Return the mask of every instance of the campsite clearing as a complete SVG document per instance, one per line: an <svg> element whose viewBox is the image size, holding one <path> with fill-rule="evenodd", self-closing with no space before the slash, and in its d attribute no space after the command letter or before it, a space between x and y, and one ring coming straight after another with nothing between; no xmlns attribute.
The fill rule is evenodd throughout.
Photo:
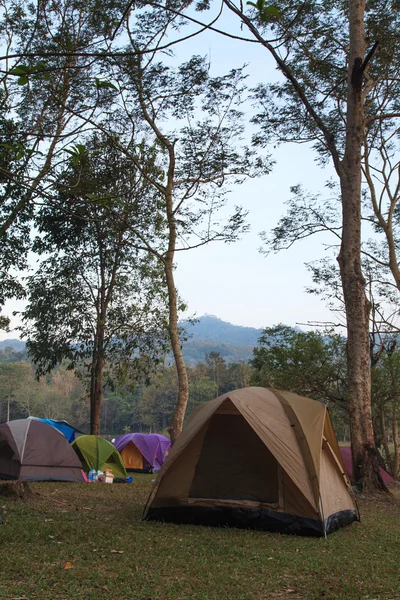
<svg viewBox="0 0 400 600"><path fill-rule="evenodd" d="M0 497L0 517L5 521L0 526L1 569L0 598L6 600L17 598L27 600L129 600L265 600L269 599L308 600L387 600L400 598L400 489L393 490L393 496L360 500L362 521L341 529L325 539L300 537L255 531L145 522L139 520L154 476L137 474L130 485L51 483L32 483L33 499L17 500L11 497Z"/></svg>

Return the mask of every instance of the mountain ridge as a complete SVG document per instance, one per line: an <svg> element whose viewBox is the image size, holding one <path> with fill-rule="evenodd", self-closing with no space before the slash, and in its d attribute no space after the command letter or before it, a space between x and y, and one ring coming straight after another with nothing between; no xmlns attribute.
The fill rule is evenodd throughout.
<svg viewBox="0 0 400 600"><path fill-rule="evenodd" d="M231 323L213 315L206 314L192 321L184 320L179 324L185 328L186 338L182 345L183 352L185 360L189 365L204 361L205 355L211 352L218 352L226 362L248 361L252 356L252 351L262 333L263 329L237 325ZM0 341L0 350L11 347L18 351L25 349L25 342L21 340L12 338Z"/></svg>

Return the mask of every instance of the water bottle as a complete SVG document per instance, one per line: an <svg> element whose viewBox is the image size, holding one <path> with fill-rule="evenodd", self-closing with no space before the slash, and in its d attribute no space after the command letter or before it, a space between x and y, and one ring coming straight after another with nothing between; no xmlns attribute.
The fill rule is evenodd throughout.
<svg viewBox="0 0 400 600"><path fill-rule="evenodd" d="M88 478L90 484L91 483L95 482L97 478L96 475L96 470L92 468L92 470L91 468L88 474Z"/></svg>

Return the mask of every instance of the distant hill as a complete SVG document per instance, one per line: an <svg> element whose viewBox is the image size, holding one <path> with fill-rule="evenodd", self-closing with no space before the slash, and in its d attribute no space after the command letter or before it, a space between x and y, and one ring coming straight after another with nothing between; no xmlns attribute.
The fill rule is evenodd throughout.
<svg viewBox="0 0 400 600"><path fill-rule="evenodd" d="M262 333L263 329L234 325L215 316L207 314L198 318L194 325L187 322L182 323L186 328L187 332L192 339L214 341L227 344L255 346Z"/></svg>
<svg viewBox="0 0 400 600"><path fill-rule="evenodd" d="M0 349L2 350L6 348L7 347L12 347L15 351L20 351L25 349L25 342L18 339L7 339L0 341Z"/></svg>
<svg viewBox="0 0 400 600"><path fill-rule="evenodd" d="M211 352L218 352L227 363L242 361L248 361L252 356L252 351L262 333L263 329L234 325L215 316L209 315L203 315L192 325L187 322L180 323L186 327L188 340L183 344L183 352L186 362L192 365L204 361L205 355ZM16 351L21 351L25 349L25 342L17 339L7 339L0 342L0 350L4 350L7 347L11 347Z"/></svg>
<svg viewBox="0 0 400 600"><path fill-rule="evenodd" d="M263 329L234 325L215 316L209 315L204 315L197 320L194 325L186 322L186 330L188 335L188 339L183 345L183 353L187 364L195 364L199 362L204 361L205 355L211 352L219 352L222 358L228 362L248 361L252 356L252 351L262 333Z"/></svg>

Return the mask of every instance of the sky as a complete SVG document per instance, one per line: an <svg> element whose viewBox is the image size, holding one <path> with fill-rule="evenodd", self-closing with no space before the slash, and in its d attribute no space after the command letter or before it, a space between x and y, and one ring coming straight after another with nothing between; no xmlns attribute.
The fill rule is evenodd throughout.
<svg viewBox="0 0 400 600"><path fill-rule="evenodd" d="M304 264L324 256L326 238L314 236L297 244L289 250L266 257L260 254L259 249L262 243L259 234L274 227L284 212L284 202L289 198L291 186L301 183L306 189L314 193L323 192L325 182L334 175L333 167L322 168L315 161L316 155L310 148L302 144L287 144L271 150L272 156L276 162L271 174L257 180L250 180L230 191L229 206L239 204L249 211L248 220L251 230L237 242L230 244L214 243L198 249L179 253L177 262L176 281L180 296L188 304L188 312L184 316L210 314L237 325L257 327L266 327L281 323L289 325L305 324L310 321L331 321L336 319L320 298L306 293L305 288L311 284L311 277ZM176 59L179 63L194 54L209 56L212 75L222 75L230 69L247 64L248 85L276 80L279 76L266 50L260 46L233 40L209 31L175 47ZM234 16L228 16L223 22L227 28L240 34ZM6 314L24 307L22 302L9 302L4 309ZM5 333L0 331L0 340L18 336L18 332ZM17 320L13 319L13 325L17 325Z"/></svg>
<svg viewBox="0 0 400 600"><path fill-rule="evenodd" d="M315 162L316 154L303 144L287 144L271 150L272 156L276 163L271 174L257 180L251 180L232 190L230 205L240 204L249 212L250 232L239 241L228 245L215 243L203 248L179 254L176 276L179 292L188 305L188 314L213 314L236 325L264 327L280 323L294 325L311 321L328 321L337 320L318 297L306 293L305 288L311 284L311 277L304 263L324 256L326 237L318 236L300 242L289 250L265 257L258 252L262 242L259 236L260 232L272 229L284 213L284 202L290 197L290 187L299 183L313 193L323 192L326 181L335 175L333 167L322 168ZM177 55L192 54L209 55L213 74L221 74L247 63L248 85L277 80L280 76L266 50L258 45L233 40L212 32L207 32L185 43L176 51ZM240 35L244 35L237 26L236 16L229 15L221 21L227 29Z"/></svg>

